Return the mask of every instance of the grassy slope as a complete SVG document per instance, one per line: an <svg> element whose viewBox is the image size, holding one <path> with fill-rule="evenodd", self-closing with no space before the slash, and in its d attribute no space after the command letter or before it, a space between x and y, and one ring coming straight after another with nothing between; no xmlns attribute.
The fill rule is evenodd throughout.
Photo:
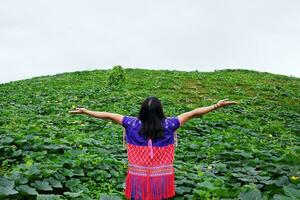
<svg viewBox="0 0 300 200"><path fill-rule="evenodd" d="M126 173L126 150L122 148L122 128L107 121L86 116L72 116L67 113L78 104L91 110L114 112L126 115L137 115L141 103L147 96L154 95L161 99L166 116L174 116L198 107L211 105L221 99L227 98L240 102L240 105L222 108L192 120L178 130L179 137L178 146L175 153L175 166L177 193L177 199L195 197L210 198L214 195L226 198L236 198L239 194L242 186L255 181L262 194L269 198L276 194L284 194L283 185L297 186L291 183L290 176L299 176L299 154L300 108L299 104L300 82L298 78L246 70L222 70L214 72L185 72L162 70L125 69L126 80L122 87L114 90L105 87L109 70L100 70L65 73L52 76L43 76L0 85L0 130L2 141L0 145L1 156L0 173L9 176L12 171L20 171L23 176L28 178L29 183L53 176L55 171L62 174L61 182L64 186L62 191L56 190L52 193L59 194L65 191L91 190L87 193L91 199L99 199L99 193L121 192ZM275 182L263 183L258 173ZM41 170L35 174L26 173L35 167ZM73 177L74 169L81 172ZM10 143L8 137L13 138ZM284 179L281 185L280 179Z"/></svg>

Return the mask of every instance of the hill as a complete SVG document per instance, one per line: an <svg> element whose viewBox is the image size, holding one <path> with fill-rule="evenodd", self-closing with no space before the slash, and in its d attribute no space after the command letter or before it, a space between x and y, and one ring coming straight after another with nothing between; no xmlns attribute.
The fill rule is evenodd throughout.
<svg viewBox="0 0 300 200"><path fill-rule="evenodd" d="M110 70L79 71L16 81L0 85L0 199L40 199L120 199L124 199L123 190L127 167L126 151L122 143L122 127L107 120L94 118L84 115L72 115L67 112L78 106L91 110L112 112L127 115L136 116L143 100L148 96L157 96L162 102L166 116L175 116L199 107L211 105L224 98L240 102L239 105L224 107L194 119L178 129L178 145L175 151L175 166L176 199L262 199L300 199L300 133L300 79L286 76L247 70L219 70L212 72L185 72L173 70L152 70L115 67Z"/></svg>

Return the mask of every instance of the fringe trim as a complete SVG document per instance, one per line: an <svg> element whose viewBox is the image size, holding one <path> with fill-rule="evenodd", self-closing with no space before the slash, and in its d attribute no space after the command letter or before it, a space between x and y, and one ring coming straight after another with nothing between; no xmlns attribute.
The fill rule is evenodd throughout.
<svg viewBox="0 0 300 200"><path fill-rule="evenodd" d="M126 198L129 199L133 198L136 200L160 200L163 198L170 198L174 196L175 196L175 182L174 177L175 179L174 172L172 174L159 176L141 176L128 173L126 177L126 186L124 191L125 195Z"/></svg>

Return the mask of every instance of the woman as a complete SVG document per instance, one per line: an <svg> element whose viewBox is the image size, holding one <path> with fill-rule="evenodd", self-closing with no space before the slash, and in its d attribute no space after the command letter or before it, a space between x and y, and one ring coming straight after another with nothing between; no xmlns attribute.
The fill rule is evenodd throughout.
<svg viewBox="0 0 300 200"><path fill-rule="evenodd" d="M163 112L162 104L158 98L152 96L145 99L141 106L138 117L122 115L114 113L91 111L84 108L78 108L74 111L70 111L70 113L79 114L84 114L103 119L109 119L123 126L126 132L128 163L128 170L126 178L126 185L124 193L126 198L129 199L156 200L167 199L175 196L174 167L173 169L174 151L174 131L185 124L189 120L193 118L207 113L218 108L230 105L237 104L237 102L226 99L218 101L216 104L210 106L198 108L180 115L166 118Z"/></svg>

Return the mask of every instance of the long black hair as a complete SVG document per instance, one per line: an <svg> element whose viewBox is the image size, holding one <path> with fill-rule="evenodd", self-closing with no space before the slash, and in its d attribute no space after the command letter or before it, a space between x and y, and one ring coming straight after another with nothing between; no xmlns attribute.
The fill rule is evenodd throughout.
<svg viewBox="0 0 300 200"><path fill-rule="evenodd" d="M164 116L162 105L160 101L157 97L154 96L150 96L146 98L142 104L139 112L138 119L142 121L142 125L138 133L143 135L147 138L156 139L154 138L159 138L164 136L164 129L163 122L166 117Z"/></svg>

